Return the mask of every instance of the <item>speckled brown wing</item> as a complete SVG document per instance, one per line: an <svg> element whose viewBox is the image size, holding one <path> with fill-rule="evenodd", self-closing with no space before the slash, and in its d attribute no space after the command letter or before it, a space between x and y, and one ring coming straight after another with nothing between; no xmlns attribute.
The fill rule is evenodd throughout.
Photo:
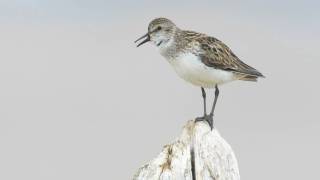
<svg viewBox="0 0 320 180"><path fill-rule="evenodd" d="M206 35L193 32L188 32L188 36L193 37L192 39L198 42L199 46L200 46L200 50L197 55L201 56L201 61L207 66L222 70L231 71L236 73L242 75L243 80L254 80L258 77L264 77L259 71L241 61L231 50L230 48L226 46L223 42L213 37L206 36Z"/></svg>

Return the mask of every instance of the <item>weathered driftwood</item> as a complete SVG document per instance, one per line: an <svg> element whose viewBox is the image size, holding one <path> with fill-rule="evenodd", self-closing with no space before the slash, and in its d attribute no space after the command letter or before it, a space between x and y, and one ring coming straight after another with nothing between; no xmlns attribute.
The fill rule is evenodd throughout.
<svg viewBox="0 0 320 180"><path fill-rule="evenodd" d="M210 130L206 122L200 122L194 123L194 121L189 121L185 126L179 138L171 144L165 146L161 153L154 159L139 169L132 180L192 180L190 148L194 147L196 180L239 180L240 178L237 161L233 151L230 146L220 135L216 129Z"/></svg>

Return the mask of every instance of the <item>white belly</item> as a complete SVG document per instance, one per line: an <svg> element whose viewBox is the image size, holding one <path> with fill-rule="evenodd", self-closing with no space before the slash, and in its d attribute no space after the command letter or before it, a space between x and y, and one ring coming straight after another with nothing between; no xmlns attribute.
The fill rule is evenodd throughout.
<svg viewBox="0 0 320 180"><path fill-rule="evenodd" d="M179 56L175 59L168 60L173 67L174 69L180 77L189 82L197 86L205 87L207 88L211 88L215 86L217 84L221 84L235 80L235 77L232 72L225 71L206 66L206 65L202 63L200 59L192 53L187 53L189 54L184 54Z"/></svg>

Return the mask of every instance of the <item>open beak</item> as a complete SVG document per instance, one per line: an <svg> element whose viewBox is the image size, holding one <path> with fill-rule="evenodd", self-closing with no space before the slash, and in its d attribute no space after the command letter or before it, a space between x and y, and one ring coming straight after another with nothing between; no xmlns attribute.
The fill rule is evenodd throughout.
<svg viewBox="0 0 320 180"><path fill-rule="evenodd" d="M145 43L150 41L150 37L149 33L147 33L141 37L134 42L136 43L142 39L145 38L147 39L145 39L136 46L138 47Z"/></svg>

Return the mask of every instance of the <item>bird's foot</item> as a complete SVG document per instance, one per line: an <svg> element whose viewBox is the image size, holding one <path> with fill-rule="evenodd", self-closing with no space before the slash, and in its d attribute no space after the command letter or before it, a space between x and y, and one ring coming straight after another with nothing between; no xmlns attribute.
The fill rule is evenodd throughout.
<svg viewBox="0 0 320 180"><path fill-rule="evenodd" d="M210 127L212 131L213 127L213 114L208 114L210 115L205 115L201 117L197 117L195 120L195 122L204 121L206 121Z"/></svg>

